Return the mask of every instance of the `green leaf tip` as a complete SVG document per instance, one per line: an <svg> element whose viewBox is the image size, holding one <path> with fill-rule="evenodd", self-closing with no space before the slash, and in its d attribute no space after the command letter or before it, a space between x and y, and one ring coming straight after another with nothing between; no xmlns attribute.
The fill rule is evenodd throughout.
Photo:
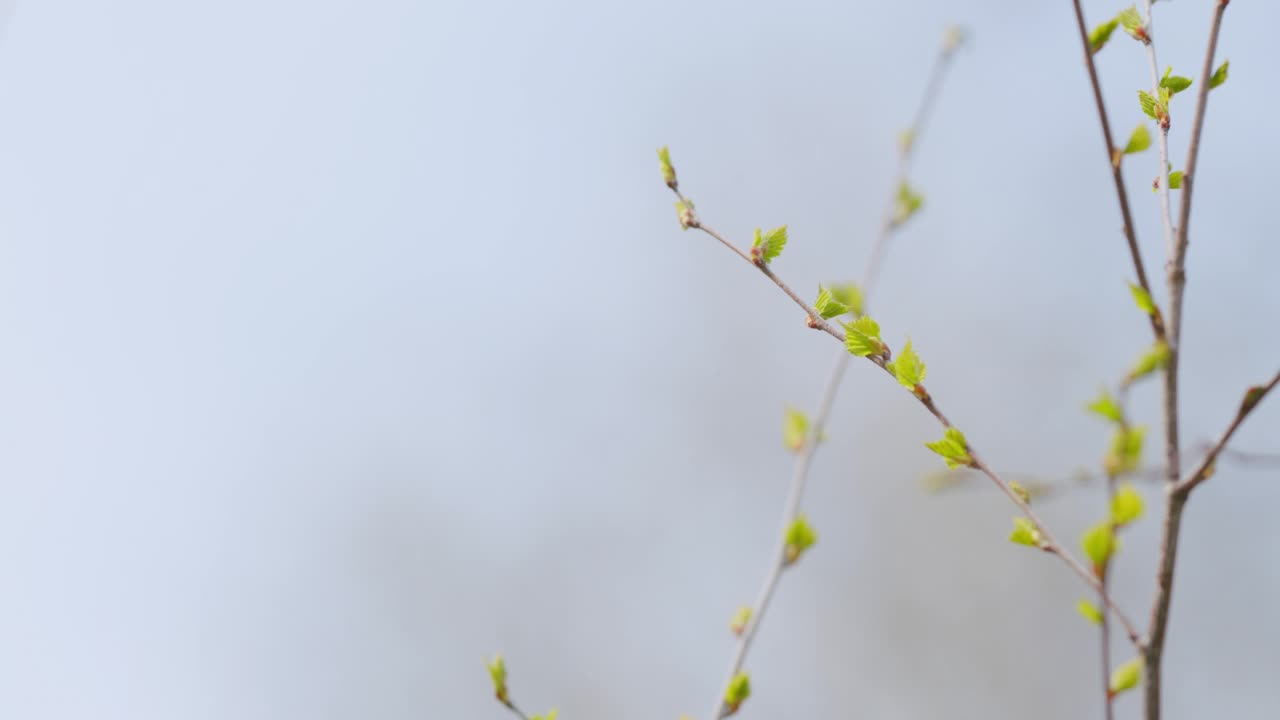
<svg viewBox="0 0 1280 720"><path fill-rule="evenodd" d="M1163 369L1167 366L1170 354L1169 345L1163 341L1157 341L1138 359L1126 378L1125 382L1126 386L1157 371Z"/></svg>
<svg viewBox="0 0 1280 720"><path fill-rule="evenodd" d="M679 200L675 203L678 219L682 228L686 230L697 225L696 215L694 213L694 204L688 198Z"/></svg>
<svg viewBox="0 0 1280 720"><path fill-rule="evenodd" d="M660 162L661 173L665 184L673 190L678 190L678 184L675 171L670 158L669 150L667 146L663 146L657 151Z"/></svg>
<svg viewBox="0 0 1280 720"><path fill-rule="evenodd" d="M1134 658L1116 667L1112 673L1109 684L1109 695L1113 697L1121 693L1134 688L1141 682L1142 668L1142 658Z"/></svg>
<svg viewBox="0 0 1280 720"><path fill-rule="evenodd" d="M1140 286L1132 283L1128 283L1129 288L1137 306L1141 311L1150 316L1156 315L1156 307L1153 300L1148 292Z"/></svg>
<svg viewBox="0 0 1280 720"><path fill-rule="evenodd" d="M949 468L970 466L974 463L969 451L967 442L962 432L953 427L947 427L941 440L925 443L926 447L942 457Z"/></svg>
<svg viewBox="0 0 1280 720"><path fill-rule="evenodd" d="M924 198L910 186L907 182L903 181L899 186L896 194L894 211L891 221L892 226L896 227L902 225L919 211L923 206Z"/></svg>
<svg viewBox="0 0 1280 720"><path fill-rule="evenodd" d="M804 515L798 515L792 521L786 531L785 564L790 565L796 562L802 554L817 542L817 533L808 522Z"/></svg>
<svg viewBox="0 0 1280 720"><path fill-rule="evenodd" d="M1089 34L1088 39L1091 54L1095 54L1101 50L1107 43L1118 26L1120 22L1118 18L1114 18L1097 26Z"/></svg>
<svg viewBox="0 0 1280 720"><path fill-rule="evenodd" d="M1180 92L1184 91L1192 85L1193 81L1189 78L1178 76L1171 76L1172 67L1170 65L1161 79L1159 87L1168 89L1171 95L1175 95Z"/></svg>
<svg viewBox="0 0 1280 720"><path fill-rule="evenodd" d="M756 228L751 254L756 263L768 263L779 256L785 247L788 239L787 226L783 225L763 232L758 228Z"/></svg>
<svg viewBox="0 0 1280 720"><path fill-rule="evenodd" d="M1097 398L1086 407L1087 410L1111 422L1123 425L1124 421L1123 410L1115 399L1106 388L1102 388Z"/></svg>
<svg viewBox="0 0 1280 720"><path fill-rule="evenodd" d="M1147 150L1151 145L1152 140L1149 130L1145 124L1140 124L1132 133L1122 153L1126 155L1138 153Z"/></svg>
<svg viewBox="0 0 1280 720"><path fill-rule="evenodd" d="M1229 61L1224 61L1212 74L1209 81L1209 89L1217 88L1227 81L1229 69Z"/></svg>
<svg viewBox="0 0 1280 720"><path fill-rule="evenodd" d="M725 711L725 716L731 715L737 712L742 703L751 695L750 676L745 672L738 672L730 681L726 689L724 697Z"/></svg>
<svg viewBox="0 0 1280 720"><path fill-rule="evenodd" d="M485 663L490 675L494 688L495 697L505 705L508 701L507 678L507 671L504 659L501 654L495 654L493 660L486 660Z"/></svg>
<svg viewBox="0 0 1280 720"><path fill-rule="evenodd" d="M846 304L840 301L831 290L819 284L819 290L817 298L814 303L814 308L822 318L829 319L850 312L851 308Z"/></svg>
<svg viewBox="0 0 1280 720"><path fill-rule="evenodd" d="M926 376L926 365L914 350L909 338L903 349L894 361L889 363L887 367L902 385L918 395L924 390L920 386Z"/></svg>
<svg viewBox="0 0 1280 720"><path fill-rule="evenodd" d="M1101 625L1104 619L1103 615L1099 608L1089 601L1090 600L1082 599L1077 602L1076 608L1080 615L1095 625Z"/></svg>
<svg viewBox="0 0 1280 720"><path fill-rule="evenodd" d="M1132 484L1126 483L1118 489L1111 503L1111 522L1118 527L1122 527L1142 517L1144 506L1143 499Z"/></svg>
<svg viewBox="0 0 1280 720"><path fill-rule="evenodd" d="M795 453L803 449L807 443L809 438L810 423L806 414L793 408L787 408L785 412L783 432L784 446Z"/></svg>
<svg viewBox="0 0 1280 720"><path fill-rule="evenodd" d="M1087 530L1082 537L1081 544L1086 555L1092 561L1095 574L1101 577L1111 557L1118 548L1118 543L1110 520L1096 524Z"/></svg>
<svg viewBox="0 0 1280 720"><path fill-rule="evenodd" d="M883 355L886 349L885 345L880 337L880 326L868 316L863 315L850 323L843 324L846 334L846 348L852 354L859 357L865 357L873 355Z"/></svg>
<svg viewBox="0 0 1280 720"><path fill-rule="evenodd" d="M1009 541L1018 544L1033 547L1043 547L1043 538L1040 532L1032 522L1027 517L1015 517L1013 520L1014 528L1009 537Z"/></svg>
<svg viewBox="0 0 1280 720"><path fill-rule="evenodd" d="M735 612L730 621L730 630L737 636L741 636L750 622L753 614L753 608L746 606L741 606Z"/></svg>

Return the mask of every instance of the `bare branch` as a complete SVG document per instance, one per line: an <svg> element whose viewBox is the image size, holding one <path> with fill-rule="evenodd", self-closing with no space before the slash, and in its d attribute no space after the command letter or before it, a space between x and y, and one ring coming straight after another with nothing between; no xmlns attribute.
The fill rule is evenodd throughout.
<svg viewBox="0 0 1280 720"><path fill-rule="evenodd" d="M1267 384L1249 389L1236 415L1215 445L1211 448L1194 472L1176 485L1175 492L1186 496L1200 484L1212 476L1216 461L1236 431L1267 394L1280 383L1280 371Z"/></svg>

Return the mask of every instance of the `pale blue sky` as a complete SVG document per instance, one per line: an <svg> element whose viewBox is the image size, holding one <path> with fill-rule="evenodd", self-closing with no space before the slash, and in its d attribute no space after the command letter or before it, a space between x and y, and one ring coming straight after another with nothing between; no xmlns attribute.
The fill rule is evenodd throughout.
<svg viewBox="0 0 1280 720"><path fill-rule="evenodd" d="M776 269L800 288L859 275L889 186L895 134L908 119L944 26L962 22L973 36L948 79L915 169L927 208L895 241L875 305L895 345L908 333L929 364L931 391L997 465L1063 475L1100 457L1106 432L1079 408L1142 349L1145 329L1123 286L1131 274L1068 2L925 0L910 3L233 1L220 2L20 0L0 12L0 283L0 489L0 716L30 718L500 718L480 657L505 650L517 696L533 710L558 705L565 720L705 715L729 658L728 614L756 592L790 464L776 437L783 406L812 404L831 355L830 340L802 328L794 306L706 237L679 231L653 152L665 143L704 218L742 241L754 226L790 223L792 242ZM937 429L884 378L854 365L813 478L808 506L822 541L785 582L750 662L757 693L742 717L1086 717L1096 713L1095 638L1072 611L1081 588L1059 565L1003 542L1011 508L988 488L927 498L916 480L937 463L921 446ZM1273 373L1280 357L1277 224L1266 195L1280 151L1271 139L1274 3L1232 3L1220 45L1233 74L1210 106L1189 264L1183 430L1192 441L1217 434L1247 386ZM1259 717L1279 707L1280 599L1277 472L1223 469L1189 510L1169 654L1169 718ZM1157 5L1160 60L1189 75L1199 66L1210 1ZM1099 58L1115 125L1126 134L1141 119L1134 91L1149 83L1139 45L1120 36ZM1128 539L1116 582L1122 603L1145 617L1156 522L1148 520ZM1142 246L1157 276L1162 255L1150 152L1127 161ZM1043 508L1061 535L1072 538L1100 512L1101 497L1085 491ZM1280 405L1264 409L1239 435L1240 448L1277 450ZM1174 159L1182 166L1191 100L1175 101ZM1138 414L1156 421L1155 388L1135 392ZM1095 21L1119 6L1086 2ZM1119 716L1136 717L1137 698L1124 698Z"/></svg>

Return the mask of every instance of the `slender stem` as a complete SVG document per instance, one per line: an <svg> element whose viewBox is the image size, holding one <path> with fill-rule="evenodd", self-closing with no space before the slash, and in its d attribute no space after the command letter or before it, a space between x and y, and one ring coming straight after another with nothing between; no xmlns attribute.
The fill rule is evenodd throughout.
<svg viewBox="0 0 1280 720"><path fill-rule="evenodd" d="M1109 613L1104 609L1101 614L1100 633L1100 657L1102 683L1104 703L1104 716L1106 720L1113 720L1114 715L1113 698L1110 687L1111 664L1110 631ZM1108 500L1108 514L1110 515L1116 496L1116 478L1114 474L1108 473L1107 478ZM1110 575L1110 560L1101 571L1100 581L1102 589L1099 594L1100 600L1104 601L1108 593L1108 582ZM1112 533L1117 529L1112 523Z"/></svg>
<svg viewBox="0 0 1280 720"><path fill-rule="evenodd" d="M507 699L508 700L500 700L500 703L510 710L515 715L522 720L529 720L529 717L521 710L511 700Z"/></svg>
<svg viewBox="0 0 1280 720"><path fill-rule="evenodd" d="M1167 123L1159 122L1158 152L1159 156L1158 183L1158 191L1161 210L1161 221L1169 257L1173 257L1175 240L1171 209L1169 179L1170 169L1168 135L1170 130ZM1160 86L1160 74L1155 50L1152 11L1153 0L1145 0L1146 16L1145 20L1146 38L1144 42L1151 78L1153 95L1158 97Z"/></svg>
<svg viewBox="0 0 1280 720"><path fill-rule="evenodd" d="M1141 255L1130 210L1128 197L1121 167L1121 154L1115 145L1106 109L1080 0L1073 0L1077 25L1085 57L1085 61L1102 130L1107 154L1107 160L1111 170L1123 221L1123 229L1139 284L1150 296L1154 297ZM1157 313L1151 316L1152 329L1157 339L1164 338L1165 331L1161 316Z"/></svg>
<svg viewBox="0 0 1280 720"><path fill-rule="evenodd" d="M1280 383L1280 371L1267 384L1250 389L1235 416L1221 437L1211 448L1192 474L1176 486L1176 492L1186 496L1200 484L1212 476L1215 463L1238 428L1266 395Z"/></svg>
<svg viewBox="0 0 1280 720"><path fill-rule="evenodd" d="M1217 0L1201 75L1197 101L1190 137L1187 163L1185 167L1178 227L1167 266L1169 318L1168 339L1170 350L1164 376L1163 410L1166 450L1167 488L1168 500L1162 525L1155 595L1152 604L1145 661L1144 716L1146 720L1160 720L1161 709L1162 660L1167 631L1182 514L1189 494L1179 491L1180 457L1178 419L1178 374L1180 358L1182 308L1185 283L1185 262L1193 187L1215 53L1223 15L1230 0Z"/></svg>

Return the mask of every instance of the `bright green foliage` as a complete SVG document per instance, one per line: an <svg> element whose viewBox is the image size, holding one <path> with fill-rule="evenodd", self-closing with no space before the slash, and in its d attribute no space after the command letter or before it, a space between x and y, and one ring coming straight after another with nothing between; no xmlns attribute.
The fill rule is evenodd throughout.
<svg viewBox="0 0 1280 720"><path fill-rule="evenodd" d="M1088 600L1082 599L1077 602L1077 610L1083 618L1091 622L1098 625L1102 624L1104 617L1101 610Z"/></svg>
<svg viewBox="0 0 1280 720"><path fill-rule="evenodd" d="M1025 504L1030 504L1032 497L1030 491L1024 486L1016 480L1012 480L1008 482L1009 489Z"/></svg>
<svg viewBox="0 0 1280 720"><path fill-rule="evenodd" d="M1145 114L1158 122L1162 128L1167 129L1169 125L1168 102L1170 96L1168 88L1160 88L1157 95L1153 95L1145 91L1138 91L1141 108Z"/></svg>
<svg viewBox="0 0 1280 720"><path fill-rule="evenodd" d="M1118 14L1116 19L1130 36L1144 43L1148 41L1148 36L1141 16L1138 12L1135 6L1131 6Z"/></svg>
<svg viewBox="0 0 1280 720"><path fill-rule="evenodd" d="M767 264L781 254L787 242L787 226L785 225L763 232L756 228L753 244L753 256L760 255Z"/></svg>
<svg viewBox="0 0 1280 720"><path fill-rule="evenodd" d="M1111 503L1111 521L1118 527L1126 525L1140 518L1143 513L1144 504L1141 496L1131 484L1126 483L1118 489Z"/></svg>
<svg viewBox="0 0 1280 720"><path fill-rule="evenodd" d="M814 304L814 307L822 318L827 319L850 312L850 307L836 298L832 291L820 285L819 292Z"/></svg>
<svg viewBox="0 0 1280 720"><path fill-rule="evenodd" d="M887 367L891 371L901 384L914 392L917 385L923 382L926 374L926 365L913 349L909 338L895 361L889 363Z"/></svg>
<svg viewBox="0 0 1280 720"><path fill-rule="evenodd" d="M1114 18L1107 22L1099 25L1092 30L1089 35L1089 44L1091 53L1097 54L1106 44L1119 24L1119 18Z"/></svg>
<svg viewBox="0 0 1280 720"><path fill-rule="evenodd" d="M1228 78L1229 65L1229 61L1224 61L1214 72L1211 76L1209 83L1210 89L1216 88L1226 82Z"/></svg>
<svg viewBox="0 0 1280 720"><path fill-rule="evenodd" d="M1157 118L1156 109L1156 101L1155 97L1145 91L1139 90L1140 105L1145 115L1154 119Z"/></svg>
<svg viewBox="0 0 1280 720"><path fill-rule="evenodd" d="M856 284L847 284L833 285L830 289L832 296L839 302L848 307L851 312L856 316L862 316L864 309L864 298L861 290Z"/></svg>
<svg viewBox="0 0 1280 720"><path fill-rule="evenodd" d="M798 515L788 527L786 534L786 561L788 565L796 562L805 551L816 543L817 537L816 532L808 522L804 515Z"/></svg>
<svg viewBox="0 0 1280 720"><path fill-rule="evenodd" d="M752 608L747 606L741 606L734 614L730 623L730 628L733 633L740 636L750 622L753 614Z"/></svg>
<svg viewBox="0 0 1280 720"><path fill-rule="evenodd" d="M667 145L658 149L658 154L662 174L665 184L674 190L677 186L677 181L675 171L671 162L669 151Z"/></svg>
<svg viewBox="0 0 1280 720"><path fill-rule="evenodd" d="M880 338L880 329L878 324L868 316L863 315L852 322L843 325L846 332L846 347L851 354L861 357L880 354L885 350L884 342Z"/></svg>
<svg viewBox="0 0 1280 720"><path fill-rule="evenodd" d="M492 661L485 661L493 684L496 698L504 704L508 702L507 673L504 660L501 654L496 654Z"/></svg>
<svg viewBox="0 0 1280 720"><path fill-rule="evenodd" d="M1120 425L1116 430L1112 438L1110 450L1104 461L1104 467L1107 473L1113 475L1120 475L1135 471L1140 466L1146 430L1145 426L1128 426Z"/></svg>
<svg viewBox="0 0 1280 720"><path fill-rule="evenodd" d="M1136 304L1141 311L1148 315L1154 315L1156 311L1155 305L1149 293L1141 286L1130 283L1128 285Z"/></svg>
<svg viewBox="0 0 1280 720"><path fill-rule="evenodd" d="M953 468L972 465L973 461L968 449L967 442L961 431L953 427L948 427L945 431L943 439L926 443L926 447L938 454L943 458L949 468Z"/></svg>
<svg viewBox="0 0 1280 720"><path fill-rule="evenodd" d="M1014 543L1034 547L1041 547L1043 539L1039 531L1031 521L1024 517L1015 517L1013 521L1014 523L1014 528L1009 537L1009 540Z"/></svg>
<svg viewBox="0 0 1280 720"><path fill-rule="evenodd" d="M1188 78L1179 76L1171 76L1171 66L1169 66L1166 71L1160 82L1160 87L1168 89L1171 95L1174 95L1185 90L1192 85L1192 80Z"/></svg>
<svg viewBox="0 0 1280 720"><path fill-rule="evenodd" d="M1113 696L1136 687L1141 682L1142 659L1136 657L1118 666L1112 673L1109 684L1109 692Z"/></svg>
<svg viewBox="0 0 1280 720"><path fill-rule="evenodd" d="M1113 422L1121 424L1124 422L1123 417L1123 410L1114 398L1106 388L1102 388L1097 399L1088 405L1087 409L1103 418Z"/></svg>
<svg viewBox="0 0 1280 720"><path fill-rule="evenodd" d="M530 720L556 720L558 716L558 710L552 709L545 715L536 715L531 717Z"/></svg>
<svg viewBox="0 0 1280 720"><path fill-rule="evenodd" d="M1101 576L1103 567L1105 568L1111 557L1118 548L1118 542L1116 538L1110 521L1105 521L1095 525L1086 531L1082 539L1082 548L1093 564L1096 573Z"/></svg>
<svg viewBox="0 0 1280 720"><path fill-rule="evenodd" d="M725 692L724 701L726 706L727 714L732 714L736 712L741 705L750 695L751 691L749 676L746 672L738 672L731 680Z"/></svg>
<svg viewBox="0 0 1280 720"><path fill-rule="evenodd" d="M784 419L783 437L785 447L793 451L802 450L808 440L810 424L808 418L803 412L791 408L787 408Z"/></svg>
<svg viewBox="0 0 1280 720"><path fill-rule="evenodd" d="M894 214L892 220L893 225L897 226L904 223L923 207L924 197L911 188L909 184L904 181L899 186L896 197Z"/></svg>
<svg viewBox="0 0 1280 720"><path fill-rule="evenodd" d="M1170 189L1175 190L1179 189L1182 187L1184 175L1184 171L1175 171L1169 174L1169 185Z"/></svg>
<svg viewBox="0 0 1280 720"><path fill-rule="evenodd" d="M1166 367L1169 359L1169 346L1163 341L1157 341L1140 357L1129 374L1126 382L1131 383Z"/></svg>
<svg viewBox="0 0 1280 720"><path fill-rule="evenodd" d="M1151 136L1147 127L1145 124L1140 124L1133 132L1130 137L1126 146L1123 150L1123 154L1133 154L1141 152L1149 148L1151 144Z"/></svg>

